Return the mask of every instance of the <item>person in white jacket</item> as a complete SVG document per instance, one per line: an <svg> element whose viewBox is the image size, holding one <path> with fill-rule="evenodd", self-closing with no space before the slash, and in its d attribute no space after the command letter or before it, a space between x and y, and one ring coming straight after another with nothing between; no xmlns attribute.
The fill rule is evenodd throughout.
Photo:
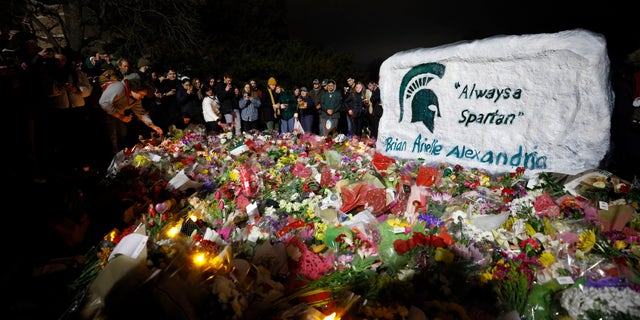
<svg viewBox="0 0 640 320"><path fill-rule="evenodd" d="M220 110L220 102L214 94L213 86L205 85L202 89L204 96L202 102L202 110L205 122L207 133L212 134L216 134L221 132L222 130L220 123L223 119Z"/></svg>

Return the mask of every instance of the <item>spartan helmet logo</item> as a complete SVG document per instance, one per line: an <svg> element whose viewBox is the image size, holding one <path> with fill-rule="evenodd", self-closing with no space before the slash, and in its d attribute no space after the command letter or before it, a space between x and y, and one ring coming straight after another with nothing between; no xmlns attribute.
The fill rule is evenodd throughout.
<svg viewBox="0 0 640 320"><path fill-rule="evenodd" d="M399 100L400 110L399 123L403 118L405 101L411 101L411 112L412 110L411 122L422 122L433 134L435 117L441 117L439 105L437 96L431 89L427 88L428 83L436 77L442 78L445 69L444 65L437 63L426 63L414 67L404 76L401 83L399 92L400 96Z"/></svg>

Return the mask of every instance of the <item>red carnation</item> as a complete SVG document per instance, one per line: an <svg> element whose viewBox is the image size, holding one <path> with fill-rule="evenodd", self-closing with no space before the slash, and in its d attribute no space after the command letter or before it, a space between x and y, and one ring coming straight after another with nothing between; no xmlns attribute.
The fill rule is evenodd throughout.
<svg viewBox="0 0 640 320"><path fill-rule="evenodd" d="M406 252L409 251L409 247L406 241L405 240L397 239L393 243L395 251L400 255L402 255Z"/></svg>
<svg viewBox="0 0 640 320"><path fill-rule="evenodd" d="M413 234L413 238L417 245L425 246L428 245L429 241L428 237L424 234L419 232L417 232Z"/></svg>

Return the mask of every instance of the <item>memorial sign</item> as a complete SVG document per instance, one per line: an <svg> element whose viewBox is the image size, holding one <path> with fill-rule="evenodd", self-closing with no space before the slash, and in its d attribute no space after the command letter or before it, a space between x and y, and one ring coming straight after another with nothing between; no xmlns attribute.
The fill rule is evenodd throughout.
<svg viewBox="0 0 640 320"><path fill-rule="evenodd" d="M380 69L380 87L384 112L380 124L377 146L378 151L388 156L400 159L421 159L426 163L447 163L484 169L491 173L512 172L518 167L526 167L526 175L547 171L574 174L597 167L609 149L610 141L610 121L613 108L613 96L609 79L609 61L604 37L589 31L577 29L557 33L513 36L501 36L432 48L416 49L397 53L383 62Z"/></svg>

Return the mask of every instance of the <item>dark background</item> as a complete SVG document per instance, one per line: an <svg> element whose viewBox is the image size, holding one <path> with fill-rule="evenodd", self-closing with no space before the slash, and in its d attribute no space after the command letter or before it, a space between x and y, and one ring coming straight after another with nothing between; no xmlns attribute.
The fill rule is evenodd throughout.
<svg viewBox="0 0 640 320"><path fill-rule="evenodd" d="M553 33L571 29L580 28L603 34L607 39L611 60L621 61L629 54L640 47L640 40L637 10L633 8L631 2L617 1L589 5L585 2L564 2L543 0L527 2L519 1L438 1L394 0L343 1L335 0L316 1L310 0L287 0L288 19L291 37L305 39L318 44L353 53L355 60L365 65L382 61L396 52L416 48L428 48L462 41L475 40L497 35L512 35L542 33Z"/></svg>

